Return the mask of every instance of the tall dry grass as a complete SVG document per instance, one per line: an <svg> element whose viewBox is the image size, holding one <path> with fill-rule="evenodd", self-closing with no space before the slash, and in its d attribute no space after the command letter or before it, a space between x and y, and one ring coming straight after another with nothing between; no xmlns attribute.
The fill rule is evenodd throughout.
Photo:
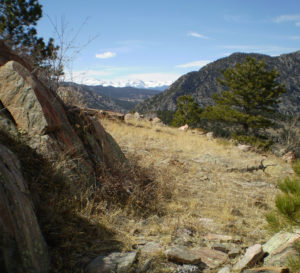
<svg viewBox="0 0 300 273"><path fill-rule="evenodd" d="M161 240L166 245L173 243L177 231L181 229L194 229L194 238L200 239L208 232L222 233L237 236L246 243L255 243L265 241L267 236L265 229L265 213L274 206L274 197L277 193L276 184L279 179L292 172L291 167L280 159L270 154L261 154L253 152L242 152L232 143L226 140L208 140L205 135L198 131L181 132L176 129L152 124L146 121L132 121L124 123L107 120L100 120L105 128L117 141L129 160L136 162L139 167L152 170L155 174L155 181L171 190L170 199L161 199L160 206L165 207L165 214L140 227L141 231L137 237L141 236L154 240ZM238 169L254 166L258 166L264 157L266 164L276 165L267 168L265 172L261 170L252 172L229 171L233 168ZM136 221L137 228L141 225Z"/></svg>

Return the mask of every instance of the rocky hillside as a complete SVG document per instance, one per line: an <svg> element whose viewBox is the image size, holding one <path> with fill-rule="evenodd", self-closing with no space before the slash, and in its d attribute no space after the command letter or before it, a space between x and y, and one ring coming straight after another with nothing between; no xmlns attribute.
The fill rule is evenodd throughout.
<svg viewBox="0 0 300 273"><path fill-rule="evenodd" d="M213 62L207 65L196 72L191 72L182 76L165 91L153 97L138 105L135 109L139 112L144 113L154 112L160 110L166 110L175 111L177 106L177 97L188 94L192 95L202 108L204 106L213 104L212 94L222 92L222 87L218 84L217 79L221 77L221 71L229 67L233 67L237 63L243 62L247 56L251 56L259 60L264 60L272 70L275 66L279 72L280 76L278 80L287 87L287 92L283 97L279 107L281 112L300 112L300 51L275 57L271 57L266 55L254 54L236 53Z"/></svg>
<svg viewBox="0 0 300 273"><path fill-rule="evenodd" d="M156 90L145 89L129 87L117 87L107 86L105 87L100 85L96 86L91 86L72 83L65 83L59 88L58 92L59 96L63 99L64 102L74 104L75 103L85 107L105 110L109 110L118 112L125 113L129 111L134 108L137 104L151 97L160 93L160 91Z"/></svg>

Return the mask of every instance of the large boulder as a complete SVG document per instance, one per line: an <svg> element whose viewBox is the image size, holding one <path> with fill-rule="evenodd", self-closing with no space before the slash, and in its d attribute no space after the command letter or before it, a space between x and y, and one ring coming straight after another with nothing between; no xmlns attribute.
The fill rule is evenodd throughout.
<svg viewBox="0 0 300 273"><path fill-rule="evenodd" d="M106 133L104 129L97 120L78 108L68 110L59 98L42 84L27 68L15 61L9 61L0 68L0 106L7 111L7 122L0 117L0 126L3 130L6 123L12 128L15 126L17 130L26 136L27 144L41 154L47 157L54 162L58 162L62 157L65 163L64 168L72 171L72 181L79 180L89 184L94 182L95 174L99 166L106 166L110 168L121 165L127 161L118 146L110 135Z"/></svg>
<svg viewBox="0 0 300 273"><path fill-rule="evenodd" d="M0 253L0 272L19 273L27 272L30 273L43 273L49 271L49 259L46 244L40 230L37 219L35 215L28 188L22 176L20 163L15 155L3 145L0 145Z"/></svg>

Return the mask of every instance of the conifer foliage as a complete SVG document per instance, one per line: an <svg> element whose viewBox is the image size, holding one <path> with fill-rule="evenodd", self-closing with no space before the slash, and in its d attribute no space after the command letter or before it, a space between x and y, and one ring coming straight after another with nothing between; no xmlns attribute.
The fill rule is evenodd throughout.
<svg viewBox="0 0 300 273"><path fill-rule="evenodd" d="M273 212L267 215L267 220L272 230L277 231L290 227L300 226L300 160L298 160L293 164L293 168L296 175L293 177L287 177L282 181L278 183L278 187L282 194L277 195L275 200L276 210Z"/></svg>
<svg viewBox="0 0 300 273"><path fill-rule="evenodd" d="M185 96L180 96L177 101L177 110L174 115L171 125L177 127L177 126L181 126L187 124L191 127L195 127L199 124L201 117L201 113L202 111L198 104L194 101L193 97L189 95L183 95Z"/></svg>
<svg viewBox="0 0 300 273"><path fill-rule="evenodd" d="M242 130L245 135L253 134L262 128L267 128L273 125L272 121L267 117L275 111L281 95L285 92L285 87L282 85L277 83L276 79L279 75L276 69L268 70L264 61L257 62L253 57L247 57L243 63L238 63L235 67L226 69L223 73L223 78L217 81L226 88L220 95L216 93L213 97L217 105L207 107L202 116L213 121L221 121L228 124L237 125L238 128Z"/></svg>
<svg viewBox="0 0 300 273"><path fill-rule="evenodd" d="M31 56L35 65L44 65L46 60L55 58L57 49L59 48L54 45L54 41L51 37L46 45L44 39L37 36L37 31L35 27L38 21L42 16L42 7L38 2L38 0L0 0L0 38L6 42L13 50L17 50L20 55L25 56Z"/></svg>

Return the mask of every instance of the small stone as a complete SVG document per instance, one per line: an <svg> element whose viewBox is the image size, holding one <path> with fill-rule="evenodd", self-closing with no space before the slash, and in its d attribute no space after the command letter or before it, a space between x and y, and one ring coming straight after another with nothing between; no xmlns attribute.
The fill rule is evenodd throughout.
<svg viewBox="0 0 300 273"><path fill-rule="evenodd" d="M185 124L185 125L178 128L178 130L185 131L187 131L189 127L188 124Z"/></svg>
<svg viewBox="0 0 300 273"><path fill-rule="evenodd" d="M199 255L185 247L181 246L173 246L168 249L167 249L165 253L169 261L186 264L197 264L201 262L201 259Z"/></svg>
<svg viewBox="0 0 300 273"><path fill-rule="evenodd" d="M236 258L239 254L240 256L241 250L240 248L232 248L228 253L229 258L231 259Z"/></svg>
<svg viewBox="0 0 300 273"><path fill-rule="evenodd" d="M208 140L213 140L214 138L214 133L213 132L210 132L206 133L206 136Z"/></svg>
<svg viewBox="0 0 300 273"><path fill-rule="evenodd" d="M210 233L209 233L203 237L205 238L205 239L209 241L214 241L225 242L232 241L232 236L226 235L222 235Z"/></svg>
<svg viewBox="0 0 300 273"><path fill-rule="evenodd" d="M252 148L252 146L243 144L240 144L236 147L241 151L246 152L251 150Z"/></svg>
<svg viewBox="0 0 300 273"><path fill-rule="evenodd" d="M288 273L290 272L288 268L278 267L262 267L258 268L254 268L243 271L243 273Z"/></svg>
<svg viewBox="0 0 300 273"><path fill-rule="evenodd" d="M140 247L141 253L142 254L153 254L161 252L163 249L161 245L159 243L155 242L147 242L145 245Z"/></svg>
<svg viewBox="0 0 300 273"><path fill-rule="evenodd" d="M230 273L231 271L230 272L230 267L224 267L217 272L218 273Z"/></svg>
<svg viewBox="0 0 300 273"><path fill-rule="evenodd" d="M177 271L176 269L176 273L199 273L201 272L199 268L200 267L198 267L194 265L181 265L183 266L178 266Z"/></svg>
<svg viewBox="0 0 300 273"><path fill-rule="evenodd" d="M246 268L247 267L252 266L258 262L262 259L264 255L264 252L262 246L263 245L257 244L250 247L246 250L246 252L242 258L234 265L233 269L236 270L242 270Z"/></svg>
<svg viewBox="0 0 300 273"><path fill-rule="evenodd" d="M161 120L157 117L155 117L152 121L152 123L157 124L157 123L161 123Z"/></svg>
<svg viewBox="0 0 300 273"><path fill-rule="evenodd" d="M205 247L201 248L196 248L192 250L200 256L202 262L206 264L209 268L215 268L225 263L228 259L228 255L220 251L215 250Z"/></svg>
<svg viewBox="0 0 300 273"><path fill-rule="evenodd" d="M229 253L231 251L229 247L229 246L222 244L218 243L214 243L211 247L212 249L223 252L224 253Z"/></svg>
<svg viewBox="0 0 300 273"><path fill-rule="evenodd" d="M137 252L122 253L116 253L118 252L114 253L109 254L111 255L105 256L100 256L91 261L88 265L86 269L86 273L109 273L113 272L118 273L127 273L134 262L136 258L137 254Z"/></svg>
<svg viewBox="0 0 300 273"><path fill-rule="evenodd" d="M235 208L231 208L230 210L230 214L234 216L242 217L243 215L240 211L240 210Z"/></svg>

